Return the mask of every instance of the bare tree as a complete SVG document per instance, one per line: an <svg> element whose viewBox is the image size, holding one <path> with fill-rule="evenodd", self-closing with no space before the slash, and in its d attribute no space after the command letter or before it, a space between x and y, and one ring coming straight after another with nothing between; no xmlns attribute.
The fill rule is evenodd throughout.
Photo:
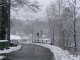
<svg viewBox="0 0 80 60"><path fill-rule="evenodd" d="M54 36L54 39L57 35L57 38L59 35L59 39L58 42L60 43L58 43L61 48L66 49L64 48L69 48L69 47L73 46L73 43L75 47L74 48L76 53L77 49L77 23L76 25L77 21L78 17L79 17L80 7L79 5L80 1L78 0L67 0L67 3L66 0L57 0L55 3L57 3L55 5L57 6L55 7L53 2L53 4L51 4L47 7L46 12L47 18L49 22L50 29L51 39L53 39ZM51 40L55 42L57 42L55 40ZM58 28L58 29L55 28L59 27ZM53 32L54 30L54 34ZM55 35L53 36L51 35ZM71 46L69 46L70 44ZM57 32L59 33L56 33Z"/></svg>
<svg viewBox="0 0 80 60"><path fill-rule="evenodd" d="M73 13L71 9L70 8L70 7L65 7L63 10L62 14L63 26L64 30L64 34L63 37L64 35L65 45L66 50L67 49L71 46L67 46L69 45L68 42L71 42L73 39L73 34L72 29L73 31L73 25L72 20L73 22L73 15L72 17Z"/></svg>
<svg viewBox="0 0 80 60"><path fill-rule="evenodd" d="M61 16L64 8L65 7L64 2L64 0L58 0L56 1L57 9L57 13L59 26L59 34L60 32L59 36L60 34L59 39L60 37L59 42L60 47L64 48L64 29L63 24L63 20Z"/></svg>
<svg viewBox="0 0 80 60"><path fill-rule="evenodd" d="M66 45L65 45L67 42L65 41L65 38L66 38L66 32L68 32L66 29L66 28L65 28L67 25L66 22L64 23L64 20L65 20L64 17L62 16L63 15L63 12L66 6L65 7L64 0L57 0L56 3L52 3L47 7L47 9L46 9L46 15L47 15L47 18L49 22L49 27L50 27L50 34L51 34L51 39L54 45L54 42L56 42L56 40L58 40L58 46L60 46L62 48L65 49ZM67 14L66 12L64 12L66 16ZM56 37L58 37L58 39L55 40ZM70 13L70 11L68 13ZM67 16L68 18L69 16ZM66 25L66 26L63 25ZM69 20L71 20L69 19ZM58 32L56 33L56 32ZM69 10L69 9L68 10ZM70 15L70 14L69 14ZM71 16L70 17L71 17Z"/></svg>
<svg viewBox="0 0 80 60"><path fill-rule="evenodd" d="M54 25L53 21L55 21L55 19L56 13L55 15L56 11L56 8L55 3L51 3L46 9L47 20L49 21L49 25L51 38L51 44L54 44Z"/></svg>
<svg viewBox="0 0 80 60"><path fill-rule="evenodd" d="M73 24L74 28L73 29L74 33L73 31L74 39L75 49L75 53L77 50L77 38L76 40L77 35L75 34L77 34L76 27L77 18L79 14L78 14L80 9L79 2L80 4L80 0L69 0L67 1L70 7L73 11Z"/></svg>
<svg viewBox="0 0 80 60"><path fill-rule="evenodd" d="M29 10L36 12L41 9L40 8L41 5L38 4L40 3L36 1L32 1L32 2L28 0L11 0L11 9L15 11L17 11L21 8L25 8L28 12L28 10L31 11Z"/></svg>

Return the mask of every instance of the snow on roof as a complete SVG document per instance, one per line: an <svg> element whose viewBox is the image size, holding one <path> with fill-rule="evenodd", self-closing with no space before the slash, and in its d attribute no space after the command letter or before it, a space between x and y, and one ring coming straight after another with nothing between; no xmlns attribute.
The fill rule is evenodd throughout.
<svg viewBox="0 0 80 60"><path fill-rule="evenodd" d="M16 39L20 40L18 39L22 39L20 36L16 35L10 35L10 40Z"/></svg>
<svg viewBox="0 0 80 60"><path fill-rule="evenodd" d="M0 40L0 42L8 42L8 40Z"/></svg>

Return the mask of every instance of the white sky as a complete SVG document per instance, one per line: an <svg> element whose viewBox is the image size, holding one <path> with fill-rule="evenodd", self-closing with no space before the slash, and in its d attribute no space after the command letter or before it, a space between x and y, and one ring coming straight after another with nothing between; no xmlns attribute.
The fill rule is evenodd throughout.
<svg viewBox="0 0 80 60"><path fill-rule="evenodd" d="M33 0L31 1L36 1L41 2L38 4L43 5L42 7L42 11L41 11L37 13L28 12L21 9L20 10L19 12L18 10L19 15L15 14L15 12L13 10L11 13L12 16L16 17L16 16L21 19L24 19L28 17L36 18L39 17L44 17L45 13L45 9L48 4L49 6L49 3L53 1L54 2L56 0Z"/></svg>

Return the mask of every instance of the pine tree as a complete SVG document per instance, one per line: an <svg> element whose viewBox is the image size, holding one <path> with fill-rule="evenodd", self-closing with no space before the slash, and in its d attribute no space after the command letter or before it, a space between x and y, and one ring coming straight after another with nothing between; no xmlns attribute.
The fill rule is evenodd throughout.
<svg viewBox="0 0 80 60"><path fill-rule="evenodd" d="M8 4L9 6L8 2L10 1L6 0L1 0L0 3L0 40L5 40L6 39L7 31L7 27L9 26L8 21L10 18L7 16L9 15L8 8ZM10 32L10 31L9 30L9 32ZM10 37L10 36L9 35L9 37Z"/></svg>

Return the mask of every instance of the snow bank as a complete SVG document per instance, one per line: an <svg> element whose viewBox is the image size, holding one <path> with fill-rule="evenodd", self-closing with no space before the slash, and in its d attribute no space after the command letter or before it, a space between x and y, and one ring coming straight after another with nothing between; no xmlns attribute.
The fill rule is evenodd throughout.
<svg viewBox="0 0 80 60"><path fill-rule="evenodd" d="M38 43L35 45L39 45L42 46L46 48L49 48L54 55L53 59L56 60L80 60L80 56L76 57L74 57L71 55L70 54L67 50L64 50L56 46L47 44L42 44Z"/></svg>
<svg viewBox="0 0 80 60"><path fill-rule="evenodd" d="M0 60L4 58L6 56L0 56Z"/></svg>
<svg viewBox="0 0 80 60"><path fill-rule="evenodd" d="M11 53L11 52L19 50L19 49L23 46L19 45L16 47L10 47L10 49L8 49L0 50L0 54L7 53ZM6 57L4 56L0 56L0 60Z"/></svg>
<svg viewBox="0 0 80 60"><path fill-rule="evenodd" d="M0 50L0 54L6 53L10 53L14 51L18 50L23 46L19 45L16 47L10 47L10 49L8 49Z"/></svg>
<svg viewBox="0 0 80 60"><path fill-rule="evenodd" d="M73 55L70 55L71 59L72 60L80 60L80 56L76 57L73 57Z"/></svg>

